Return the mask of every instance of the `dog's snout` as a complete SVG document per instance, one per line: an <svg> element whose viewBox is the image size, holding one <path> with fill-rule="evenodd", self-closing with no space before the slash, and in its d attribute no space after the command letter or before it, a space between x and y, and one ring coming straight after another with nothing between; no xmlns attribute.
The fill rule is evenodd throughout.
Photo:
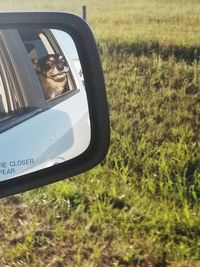
<svg viewBox="0 0 200 267"><path fill-rule="evenodd" d="M58 71L63 71L64 69L64 65L62 64L57 64L56 67Z"/></svg>

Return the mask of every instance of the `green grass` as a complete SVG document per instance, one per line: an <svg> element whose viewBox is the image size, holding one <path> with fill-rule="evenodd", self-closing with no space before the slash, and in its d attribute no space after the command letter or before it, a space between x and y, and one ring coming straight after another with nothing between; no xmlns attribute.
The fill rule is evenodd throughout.
<svg viewBox="0 0 200 267"><path fill-rule="evenodd" d="M97 40L104 71L108 95L111 123L111 146L106 159L95 169L74 178L22 194L1 200L0 205L0 235L1 245L0 250L1 266L66 266L101 267L108 266L161 267L169 266L176 267L200 267L200 130L200 48L199 19L200 5L198 1L171 0L167 1L162 0L90 1L36 1L32 4L28 1L9 2L0 1L1 9L33 9L64 10L81 14L81 5L86 4L88 8L88 19Z"/></svg>

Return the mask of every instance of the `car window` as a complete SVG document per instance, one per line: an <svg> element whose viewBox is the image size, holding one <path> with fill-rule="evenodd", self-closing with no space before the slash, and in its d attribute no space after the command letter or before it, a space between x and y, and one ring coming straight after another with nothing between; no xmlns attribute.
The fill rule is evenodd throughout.
<svg viewBox="0 0 200 267"><path fill-rule="evenodd" d="M46 108L45 105L45 99L39 82L35 73L34 69L27 52L17 30L15 29L0 29L0 133L1 133L37 114Z"/></svg>
<svg viewBox="0 0 200 267"><path fill-rule="evenodd" d="M0 121L4 121L26 110L25 101L24 97L20 94L19 86L14 76L14 75L11 74L11 70L8 70L8 67L4 60L1 57L0 62Z"/></svg>
<svg viewBox="0 0 200 267"><path fill-rule="evenodd" d="M0 116L1 118L5 117L8 112L8 104L6 100L6 94L4 86L1 75L0 76Z"/></svg>
<svg viewBox="0 0 200 267"><path fill-rule="evenodd" d="M29 56L33 63L46 99L48 101L66 94L72 91L77 89L77 86L68 62L51 30L49 29L19 29L18 31L20 36L29 55Z"/></svg>

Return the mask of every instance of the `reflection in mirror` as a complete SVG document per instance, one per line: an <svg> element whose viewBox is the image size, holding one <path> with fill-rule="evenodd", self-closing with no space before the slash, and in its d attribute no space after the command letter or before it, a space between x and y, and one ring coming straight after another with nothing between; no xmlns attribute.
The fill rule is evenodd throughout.
<svg viewBox="0 0 200 267"><path fill-rule="evenodd" d="M89 146L91 135L87 98L84 86L84 80L77 50L73 40L69 34L58 29L28 28L10 29L4 29L0 30L0 149L0 181L6 180L11 178L55 165L77 157L85 151Z"/></svg>
<svg viewBox="0 0 200 267"><path fill-rule="evenodd" d="M31 31L27 28L18 30L20 36L31 59L35 69L39 77L40 82L44 91L45 96L47 100L54 98L59 95L63 93L71 90L76 89L76 85L71 69L74 64L74 70L78 75L84 84L81 66L76 48L74 43L70 35L63 31L54 29L36 29ZM71 63L71 66L68 65Z"/></svg>

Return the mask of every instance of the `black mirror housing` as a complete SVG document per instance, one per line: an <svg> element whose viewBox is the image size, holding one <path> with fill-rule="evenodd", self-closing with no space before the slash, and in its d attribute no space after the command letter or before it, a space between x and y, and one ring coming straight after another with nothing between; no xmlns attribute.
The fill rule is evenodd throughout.
<svg viewBox="0 0 200 267"><path fill-rule="evenodd" d="M91 135L89 144L86 150L79 155L64 162L25 174L19 175L10 179L0 181L0 197L4 197L10 195L26 191L67 178L77 175L92 168L102 161L108 150L110 138L110 134L108 108L105 85L102 68L95 40L93 35L87 23L82 19L75 15L67 13L43 12L13 12L9 13L0 13L0 29L14 29L12 28L22 29L26 26L30 28L35 28L39 27L60 30L68 33L75 43L83 72L85 89L87 97L91 131ZM3 152L0 147L0 163L3 162ZM26 149L22 143L21 150ZM0 131L0 139L2 134Z"/></svg>

